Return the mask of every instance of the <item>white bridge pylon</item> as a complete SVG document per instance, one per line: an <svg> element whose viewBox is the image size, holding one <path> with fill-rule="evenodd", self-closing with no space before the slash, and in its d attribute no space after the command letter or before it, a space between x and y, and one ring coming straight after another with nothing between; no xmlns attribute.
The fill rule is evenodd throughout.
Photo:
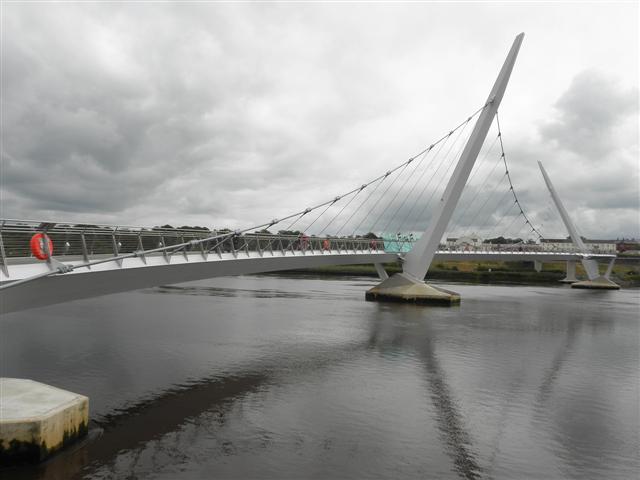
<svg viewBox="0 0 640 480"><path fill-rule="evenodd" d="M520 33L515 39L499 74L490 93L484 108L477 121L446 188L436 207L432 220L428 228L406 256L403 268L404 275L415 281L423 281L426 274L451 218L488 132L502 99L525 33Z"/></svg>
<svg viewBox="0 0 640 480"><path fill-rule="evenodd" d="M615 260L614 256L610 261L607 270L604 275L600 275L597 261L594 258L584 257L580 261L589 279L585 282L577 282L573 283L572 287L577 288L618 288L620 287L609 279ZM580 252L587 253L587 248L577 230L562 202L541 162L538 161L539 168L555 205L559 212L563 222L568 230L571 239Z"/></svg>
<svg viewBox="0 0 640 480"><path fill-rule="evenodd" d="M390 277L366 293L369 300L415 301L425 303L439 303L446 304L459 303L460 297L454 292L442 290L426 284L424 279L460 198L501 102L525 34L521 32L515 39L489 95L484 107L464 148L454 171L435 209L433 217L427 229L411 250L404 258L403 272Z"/></svg>

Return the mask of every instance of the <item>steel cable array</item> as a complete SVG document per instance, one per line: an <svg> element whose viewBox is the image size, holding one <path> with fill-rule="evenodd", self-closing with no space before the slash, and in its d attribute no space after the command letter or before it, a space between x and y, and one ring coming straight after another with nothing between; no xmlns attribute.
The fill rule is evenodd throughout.
<svg viewBox="0 0 640 480"><path fill-rule="evenodd" d="M524 224L516 233L517 239L525 226L529 226L529 234L534 233L538 239L544 238L539 227L535 227L526 213L518 196L511 177L504 148L503 136L497 112L496 121L497 134L489 147L470 175L465 194L471 195L471 199L463 197L457 209L459 213L454 213L454 218L448 230L453 233L456 229L462 230L462 238L467 237L472 230L485 233L485 238L497 237L498 229L503 223L505 219L512 216L514 209L516 214L509 222L506 228L502 231L500 236L504 237L511 231L511 227L521 218ZM490 159L495 144L499 145L499 155L494 162L488 164L484 161ZM495 172L500 163L504 168L500 178L495 181ZM509 196L514 200L503 209L501 208ZM479 172L485 166L489 172L480 176ZM472 185L472 179L483 178L478 184ZM484 230L492 220L498 218L489 229ZM498 213L502 210L502 214Z"/></svg>
<svg viewBox="0 0 640 480"><path fill-rule="evenodd" d="M159 241L157 248L140 248L130 253L118 254L114 245L114 257L93 260L74 265L65 265L37 277L45 276L114 261L119 262L127 258L142 257L147 254L160 253L169 257L197 246L205 245L208 252L212 252L229 239L253 232L258 234L260 229L267 229L291 221L283 232L291 233L291 229L312 212L319 212L306 226L303 231L313 235L312 227L317 224L324 223L317 236L323 235L345 214L346 218L340 222L340 227L328 237L336 239L355 217L360 216L349 238L358 237L365 233L369 233L378 238L375 229L381 221L387 220L381 235L389 234L392 227L397 226L398 236L402 235L403 228L410 222L424 222L424 215L436 194L441 191L467 140L463 135L471 120L484 109L484 105L465 120L419 153L366 183L332 199L279 218L247 228L223 232L209 231L211 235L167 245ZM485 218L475 225L482 230L494 218L510 191L513 201L492 227L490 231L496 231L516 208L516 214L507 225L504 235L521 218L524 222L518 231L518 235L527 227L540 238L544 236L532 223L524 210L513 185L506 158L499 119L496 113L497 135L471 173L469 183L476 177L489 158L496 144L500 145L500 155L475 191L472 197L457 216L457 222L453 222L453 226L464 221L471 207L476 205L479 194L485 190L500 162L504 165L504 173L481 203L470 220ZM482 216L485 206L493 204L494 197L506 179L508 189L499 196L496 204L486 215ZM431 172L426 183L410 204L406 214L400 215L429 171ZM368 232L358 231L371 216L373 222ZM348 210L366 189L368 194L354 209ZM428 193L428 198L415 219L411 217ZM332 209L341 205L339 209L326 223L322 222ZM0 288L7 288L23 281L8 284ZM404 235L413 237L414 229ZM379 193L383 182L387 187ZM464 236L472 226L468 223ZM114 243L120 244L113 233ZM391 191L397 183L401 187ZM376 209L382 205L381 210L376 214ZM385 217L389 211L393 211L392 215ZM425 230L421 224L419 232ZM413 162L414 168L407 169ZM413 179L410 188L406 188Z"/></svg>
<svg viewBox="0 0 640 480"><path fill-rule="evenodd" d="M87 261L74 265L54 263L51 270L35 276L2 285L0 289L10 288L29 281L48 276L72 271L110 262L120 262L124 259L142 257L149 254L160 253L170 256L178 252L184 252L188 249L198 246L207 245L208 251L212 251L227 239L263 229L267 229L291 219L290 228L309 213L324 207L324 209L311 225L318 221L329 209L343 199L351 197L336 216L323 228L322 233L326 230L338 216L342 213L358 194L375 183L379 183L376 187L358 208L356 212L361 208L385 179L399 171L399 175L393 180L392 184L399 178L401 173L417 158L425 155L437 145L443 142L486 108L487 103L474 112L471 116L417 154L383 174L362 185L332 199L279 218L250 227L222 233L212 231L213 235L181 242L171 245L165 245L160 241L158 248L146 249L142 248L126 254L117 254L112 257ZM209 247L212 242L216 242L213 247ZM114 227L114 232L120 227ZM66 222L70 225L74 222Z"/></svg>
<svg viewBox="0 0 640 480"><path fill-rule="evenodd" d="M453 164L453 160L459 159L459 150L454 157L450 157L450 154L454 147L462 136L473 117L469 117L462 127L460 128L456 137L451 144L446 153L439 163L430 181L435 177L440 167L444 164L446 159L449 159L449 166L432 192L438 191L448 171ZM402 202L399 204L394 213L389 219L382 232L388 232L392 222L395 218L410 196L421 179L428 170L426 169L416 181L410 190L406 194ZM420 196L416 197L416 203L420 200L422 194L424 194L426 187L430 184L428 183L422 191ZM402 231L404 220L394 230ZM395 196L388 205L390 206L395 199ZM449 133L449 139L454 132L453 131ZM370 230L371 232L375 228L375 224ZM381 215L384 215L384 211Z"/></svg>

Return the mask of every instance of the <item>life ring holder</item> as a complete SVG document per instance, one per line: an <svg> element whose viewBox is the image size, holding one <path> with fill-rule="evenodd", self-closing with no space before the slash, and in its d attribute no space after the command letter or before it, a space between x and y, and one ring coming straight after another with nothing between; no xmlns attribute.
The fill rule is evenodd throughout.
<svg viewBox="0 0 640 480"><path fill-rule="evenodd" d="M45 233L37 233L32 236L30 243L30 249L33 256L40 260L46 260L50 259L53 254L53 243L50 237Z"/></svg>

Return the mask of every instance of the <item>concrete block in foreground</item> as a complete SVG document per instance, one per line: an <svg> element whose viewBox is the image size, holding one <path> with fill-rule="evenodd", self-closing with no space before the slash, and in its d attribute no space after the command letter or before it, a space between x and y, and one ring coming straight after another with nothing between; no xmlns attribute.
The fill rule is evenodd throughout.
<svg viewBox="0 0 640 480"><path fill-rule="evenodd" d="M368 290L365 295L366 300L373 301L401 302L450 306L455 305L460 303L460 296L458 293L430 285L423 282L416 281L401 273L392 276L382 282L378 285Z"/></svg>
<svg viewBox="0 0 640 480"><path fill-rule="evenodd" d="M0 378L0 465L9 465L28 463L36 463L44 460L56 452L86 435L88 430L89 399L85 396L60 389L28 379Z"/></svg>

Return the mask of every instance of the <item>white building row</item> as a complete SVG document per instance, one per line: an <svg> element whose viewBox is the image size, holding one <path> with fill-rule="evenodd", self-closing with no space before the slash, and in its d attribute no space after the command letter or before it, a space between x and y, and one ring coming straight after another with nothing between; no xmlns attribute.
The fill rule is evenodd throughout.
<svg viewBox="0 0 640 480"><path fill-rule="evenodd" d="M583 241L588 250L595 253L616 253L617 249L617 245L615 240L601 240L587 239L583 237ZM541 239L540 243L545 251L558 251L565 250L568 248L575 248L575 246L570 239Z"/></svg>
<svg viewBox="0 0 640 480"><path fill-rule="evenodd" d="M452 250L493 250L511 247L511 245L492 245L483 241L478 235L472 234L473 235L456 238L451 237L447 238L444 244L445 248ZM534 245L528 244L526 246L527 250L556 251L575 251L576 247L570 239L546 239L542 238L539 243ZM588 250L594 253L616 253L617 249L617 244L615 240L597 240L582 238Z"/></svg>

